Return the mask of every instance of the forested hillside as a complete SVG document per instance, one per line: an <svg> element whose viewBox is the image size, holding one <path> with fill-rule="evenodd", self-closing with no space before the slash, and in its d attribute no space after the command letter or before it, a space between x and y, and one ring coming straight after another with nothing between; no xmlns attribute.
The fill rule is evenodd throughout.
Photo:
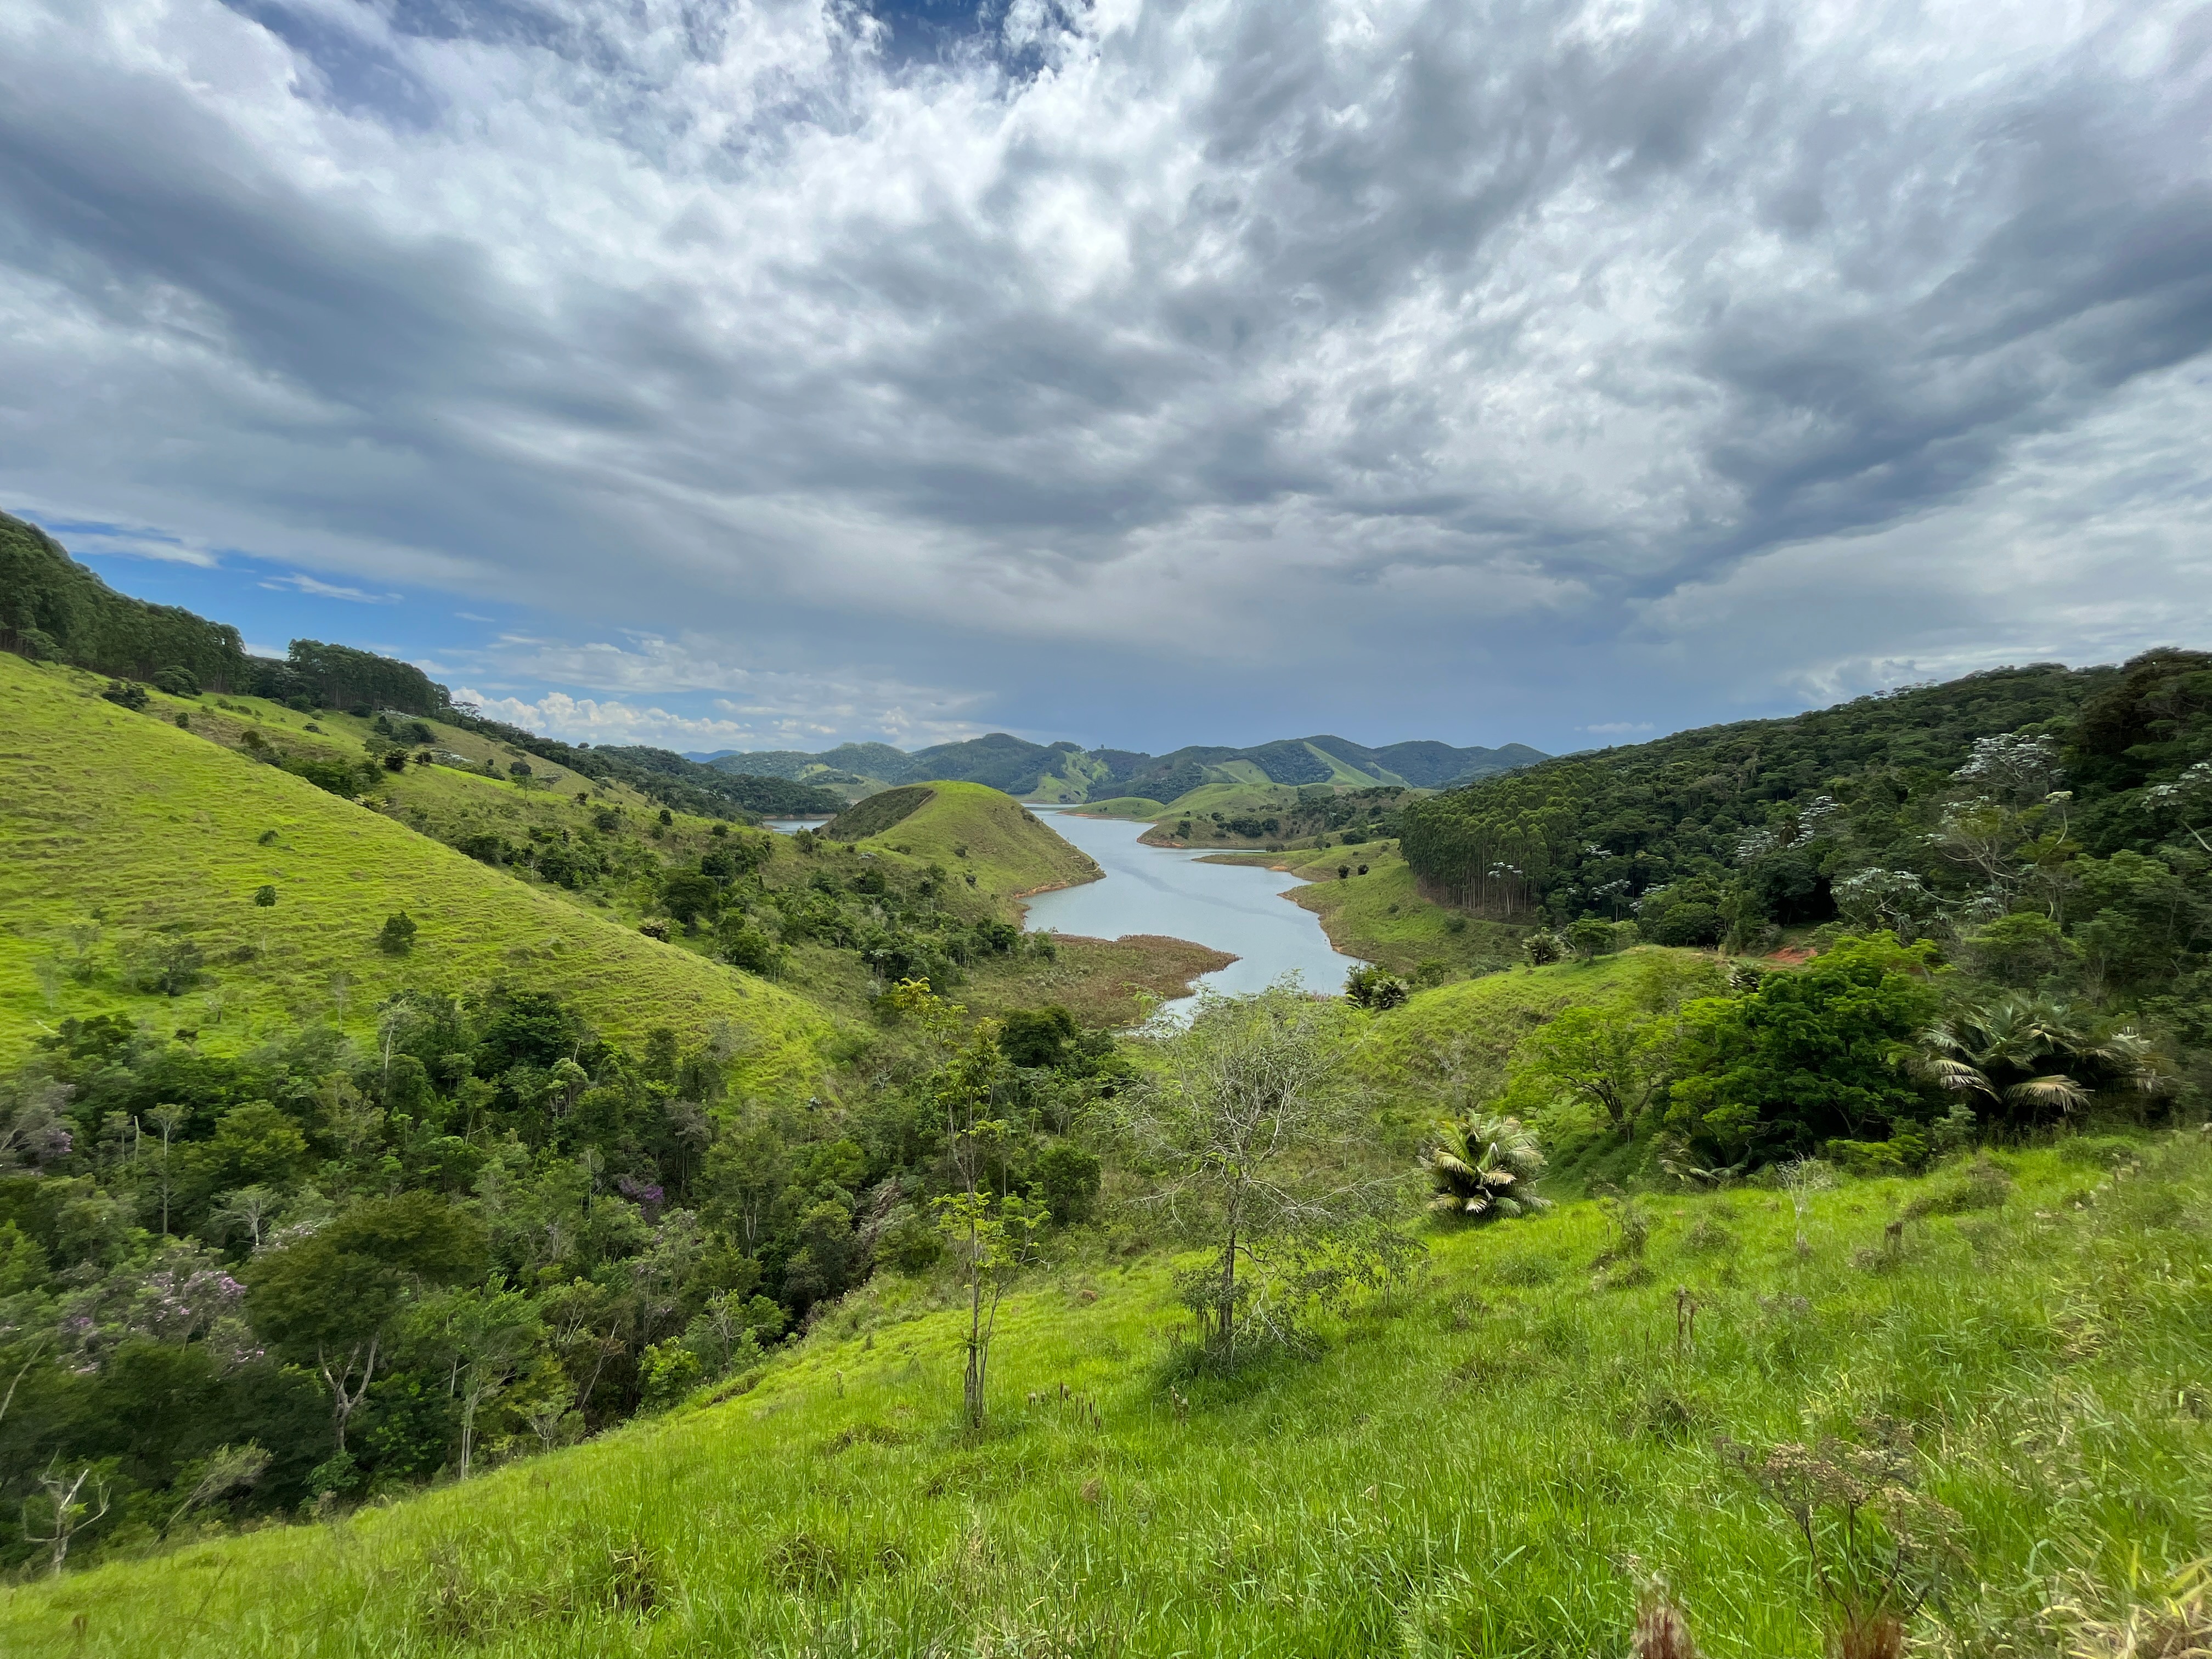
<svg viewBox="0 0 2212 1659"><path fill-rule="evenodd" d="M37 659L57 658L102 672L148 679L164 669L181 668L213 690L246 690L253 674L237 629L209 622L178 607L154 605L116 593L92 573L71 561L58 544L35 526L0 513L0 647Z"/></svg>
<svg viewBox="0 0 2212 1659"><path fill-rule="evenodd" d="M1629 748L1558 759L1408 806L1403 822L1406 854L1426 887L1479 915L1522 921L1640 915L1646 935L1671 944L1755 940L1760 927L1831 920L1924 921L1993 905L1998 914L2032 900L2056 919L2082 915L2079 898L2101 890L2104 857L2126 850L2162 860L2178 874L2194 848L2202 787L2190 769L2212 752L2212 658L2178 652L2152 653L2122 668L2003 670L1870 698L1802 716L1700 730Z"/></svg>

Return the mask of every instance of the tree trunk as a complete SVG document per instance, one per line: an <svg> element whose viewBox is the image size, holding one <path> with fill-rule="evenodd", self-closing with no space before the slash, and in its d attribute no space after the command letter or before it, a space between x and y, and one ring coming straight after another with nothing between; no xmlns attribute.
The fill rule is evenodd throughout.
<svg viewBox="0 0 2212 1659"><path fill-rule="evenodd" d="M333 1395L333 1419L336 1449L340 1454L346 1451L346 1430L349 1418L362 1402L371 1382L377 1358L378 1339L373 1337L368 1343L359 1386L349 1391L347 1385L356 1350L349 1350L334 1370L328 1359L319 1360L320 1367Z"/></svg>
<svg viewBox="0 0 2212 1659"><path fill-rule="evenodd" d="M971 1219L969 1249L971 1304L971 1323L967 1345L965 1375L963 1380L963 1401L968 1427L972 1431L980 1431L984 1424L984 1401L981 1330L980 1241Z"/></svg>
<svg viewBox="0 0 2212 1659"><path fill-rule="evenodd" d="M1224 1253L1218 1321L1220 1339L1225 1360L1233 1358L1234 1342L1236 1255L1237 1236L1236 1226L1232 1223L1228 1234Z"/></svg>

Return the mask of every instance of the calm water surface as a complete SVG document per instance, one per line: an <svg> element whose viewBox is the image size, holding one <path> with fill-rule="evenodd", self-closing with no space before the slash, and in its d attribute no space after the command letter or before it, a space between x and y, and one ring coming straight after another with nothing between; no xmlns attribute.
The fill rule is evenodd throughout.
<svg viewBox="0 0 2212 1659"><path fill-rule="evenodd" d="M1106 939L1146 933L1179 938L1234 954L1240 959L1200 982L1227 994L1258 991L1289 972L1298 972L1310 990L1334 994L1359 960L1335 951L1316 915L1280 896L1301 883L1288 873L1261 867L1201 864L1200 853L1144 846L1138 841L1150 823L1086 817L1033 806L1064 838L1091 856L1106 872L1103 879L1078 887L1042 894L1027 902L1026 928Z"/></svg>

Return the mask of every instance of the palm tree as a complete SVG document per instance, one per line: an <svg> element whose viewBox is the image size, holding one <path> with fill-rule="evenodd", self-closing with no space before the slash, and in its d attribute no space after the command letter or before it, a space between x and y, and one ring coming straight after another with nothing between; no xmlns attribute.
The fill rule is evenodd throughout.
<svg viewBox="0 0 2212 1659"><path fill-rule="evenodd" d="M1438 1212L1473 1218L1515 1216L1549 1208L1551 1203L1528 1188L1547 1164L1534 1133L1516 1118L1474 1113L1463 1121L1440 1126L1438 1139L1421 1160L1437 1188L1430 1207Z"/></svg>
<svg viewBox="0 0 2212 1659"><path fill-rule="evenodd" d="M1985 1003L1963 1005L1899 1048L1895 1060L1912 1076L1946 1090L1982 1097L2010 1116L2030 1121L2047 1112L2064 1115L2084 1106L2100 1088L2124 1088L2145 1094L2163 1093L2172 1083L2150 1041L2131 1028L2078 1018L2067 1005L2011 993Z"/></svg>

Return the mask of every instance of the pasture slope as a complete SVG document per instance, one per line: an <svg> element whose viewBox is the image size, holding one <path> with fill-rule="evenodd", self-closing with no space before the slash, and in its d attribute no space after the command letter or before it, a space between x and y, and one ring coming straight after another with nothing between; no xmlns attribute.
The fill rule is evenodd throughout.
<svg viewBox="0 0 2212 1659"><path fill-rule="evenodd" d="M115 1012L197 1033L211 1047L240 1048L267 1030L327 1017L360 1036L373 1033L379 1001L403 987L462 994L499 981L559 994L612 1037L632 1042L659 1024L697 1033L726 1021L744 1053L734 1079L758 1094L801 1097L823 1073L831 1023L814 1006L780 988L645 937L570 900L499 873L379 813L170 724L164 699L138 714L101 700L92 676L0 655L0 1051L14 1054L64 1017ZM184 945L204 964L182 995L133 988L134 969ZM418 924L412 951L388 956L378 943L386 917L403 911Z"/></svg>
<svg viewBox="0 0 2212 1659"><path fill-rule="evenodd" d="M769 1366L753 1388L390 1505L215 1540L0 1593L0 1650L22 1659L264 1659L264 1656L1087 1655L1624 1654L1641 1578L1661 1572L1713 1659L1814 1659L1824 1651L1822 1607L1793 1524L1730 1461L1725 1443L1908 1442L1907 1476L1954 1518L1911 1633L1927 1654L2086 1653L2086 1623L2158 1598L2209 1541L2202 1474L2212 1455L2206 1297L2212 1290L2212 1150L2191 1133L2159 1141L2087 1139L1942 1166L1922 1178L1852 1182L1814 1198L1805 1217L1765 1188L1643 1200L1630 1212L1587 1201L1478 1231L1431 1231L1425 1275L1324 1332L1316 1349L1218 1382L1181 1368L1171 1257L1109 1249L1024 1286L1004 1310L988 1432L957 1430L962 1322L947 1286L883 1276Z"/></svg>
<svg viewBox="0 0 2212 1659"><path fill-rule="evenodd" d="M857 843L866 850L894 852L940 866L957 878L972 877L975 888L1000 897L1007 920L1015 919L1017 897L1054 888L1075 885L1100 878L1099 866L1011 796L981 784L937 781L907 787L926 792L928 798L880 831L864 835ZM864 801L852 812L864 814L871 803Z"/></svg>

